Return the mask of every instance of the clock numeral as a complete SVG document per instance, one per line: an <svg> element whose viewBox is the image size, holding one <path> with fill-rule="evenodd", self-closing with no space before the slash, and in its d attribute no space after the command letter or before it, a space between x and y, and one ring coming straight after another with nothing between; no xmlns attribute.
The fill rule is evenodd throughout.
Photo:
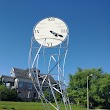
<svg viewBox="0 0 110 110"><path fill-rule="evenodd" d="M35 33L39 33L39 30L35 30Z"/></svg>
<svg viewBox="0 0 110 110"><path fill-rule="evenodd" d="M39 33L39 30L37 30L37 33Z"/></svg>
<svg viewBox="0 0 110 110"><path fill-rule="evenodd" d="M55 21L55 18L51 17L52 18L48 18L48 21Z"/></svg>
<svg viewBox="0 0 110 110"><path fill-rule="evenodd" d="M49 47L53 46L52 45L52 43L48 42L47 45Z"/></svg>
<svg viewBox="0 0 110 110"><path fill-rule="evenodd" d="M67 29L61 29L61 33L67 33Z"/></svg>

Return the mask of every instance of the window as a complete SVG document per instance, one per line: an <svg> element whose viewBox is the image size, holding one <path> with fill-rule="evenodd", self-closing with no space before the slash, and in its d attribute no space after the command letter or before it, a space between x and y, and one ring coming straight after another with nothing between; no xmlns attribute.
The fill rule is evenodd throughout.
<svg viewBox="0 0 110 110"><path fill-rule="evenodd" d="M33 98L37 97L36 96L36 92L34 92Z"/></svg>
<svg viewBox="0 0 110 110"><path fill-rule="evenodd" d="M23 82L21 80L19 83L19 87L23 87Z"/></svg>
<svg viewBox="0 0 110 110"><path fill-rule="evenodd" d="M9 87L10 87L10 83L6 83L6 86Z"/></svg>
<svg viewBox="0 0 110 110"><path fill-rule="evenodd" d="M32 89L32 83L29 83L29 84L28 88L31 89Z"/></svg>
<svg viewBox="0 0 110 110"><path fill-rule="evenodd" d="M10 86L14 86L14 82L12 82L11 81Z"/></svg>

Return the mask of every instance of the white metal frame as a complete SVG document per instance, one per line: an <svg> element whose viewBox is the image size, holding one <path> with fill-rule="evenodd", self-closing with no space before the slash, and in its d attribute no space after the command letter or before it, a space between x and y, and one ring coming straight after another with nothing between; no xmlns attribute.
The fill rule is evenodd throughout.
<svg viewBox="0 0 110 110"><path fill-rule="evenodd" d="M63 104L65 108L65 110L71 110L71 106L69 100L66 89L65 78L64 70L65 66L65 62L68 50L69 35L67 38L63 43L58 46L53 47L49 48L42 46L45 45L46 39L43 40L43 44L44 45L38 45L38 44L33 36L31 40L31 45L29 53L29 73L35 88L38 95L43 105L45 110L51 110L51 106L52 107L56 110L61 110L62 108L61 105ZM47 98L46 97L44 91L45 93L45 89L43 88L49 88L51 92L52 97L53 97L55 103L54 104ZM40 75L39 71L36 71L39 69L39 65L42 65L42 69L45 69L45 74L41 75ZM50 77L49 78L50 74L55 80L57 80L55 84L52 83ZM56 96L57 92L62 98L62 100L58 101ZM56 53L46 53L47 50L50 51L53 49L55 49ZM40 61L40 57L43 61L43 62ZM54 74L52 73L54 70ZM45 84L46 82L46 86ZM64 107L63 109L64 110Z"/></svg>

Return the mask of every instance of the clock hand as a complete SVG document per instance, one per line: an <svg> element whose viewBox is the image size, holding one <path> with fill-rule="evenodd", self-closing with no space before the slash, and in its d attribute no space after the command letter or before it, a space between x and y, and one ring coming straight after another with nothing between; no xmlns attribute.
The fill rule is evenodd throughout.
<svg viewBox="0 0 110 110"><path fill-rule="evenodd" d="M62 35L58 35L60 37L64 37Z"/></svg>
<svg viewBox="0 0 110 110"><path fill-rule="evenodd" d="M50 31L51 33L57 37L60 36L58 37L63 37L63 36L59 34L52 31Z"/></svg>
<svg viewBox="0 0 110 110"><path fill-rule="evenodd" d="M51 33L57 37L58 37L58 34L52 31L50 31Z"/></svg>

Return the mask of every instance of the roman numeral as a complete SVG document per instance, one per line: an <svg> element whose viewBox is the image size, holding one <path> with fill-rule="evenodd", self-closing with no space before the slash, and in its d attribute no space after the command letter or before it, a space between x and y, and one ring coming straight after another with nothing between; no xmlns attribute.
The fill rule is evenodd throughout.
<svg viewBox="0 0 110 110"><path fill-rule="evenodd" d="M61 29L61 33L67 33L67 29Z"/></svg>
<svg viewBox="0 0 110 110"><path fill-rule="evenodd" d="M49 47L53 46L52 45L52 43L48 42L47 45Z"/></svg>
<svg viewBox="0 0 110 110"><path fill-rule="evenodd" d="M52 18L48 18L48 21L55 21L55 18L51 17Z"/></svg>
<svg viewBox="0 0 110 110"><path fill-rule="evenodd" d="M39 30L35 30L35 33L39 33Z"/></svg>

